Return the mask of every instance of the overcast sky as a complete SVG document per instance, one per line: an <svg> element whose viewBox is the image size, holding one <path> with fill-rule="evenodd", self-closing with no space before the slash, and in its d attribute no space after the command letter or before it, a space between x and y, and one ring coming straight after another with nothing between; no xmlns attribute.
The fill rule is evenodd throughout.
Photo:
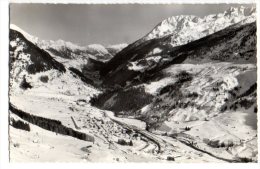
<svg viewBox="0 0 260 169"><path fill-rule="evenodd" d="M128 5L106 5L70 4L10 4L10 23L16 24L16 25L32 35L33 35L45 40L56 40L61 39L75 43L83 46L96 43L105 45L123 43L131 43L145 35L156 25L163 20L171 16L180 15L191 15L189 14L200 16L222 12L232 6L241 6L241 4L219 4L215 5L213 4L185 5L181 4L161 5L142 5L138 4ZM242 5L245 6L253 6L251 5Z"/></svg>

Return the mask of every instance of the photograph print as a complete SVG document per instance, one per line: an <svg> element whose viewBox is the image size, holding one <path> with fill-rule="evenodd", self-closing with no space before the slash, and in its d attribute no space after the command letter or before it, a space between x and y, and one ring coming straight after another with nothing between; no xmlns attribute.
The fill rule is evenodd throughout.
<svg viewBox="0 0 260 169"><path fill-rule="evenodd" d="M9 52L9 162L109 162L122 163L133 162L178 163L258 163L257 124L257 74L256 55L257 51L256 22L256 4L92 4L10 3Z"/></svg>

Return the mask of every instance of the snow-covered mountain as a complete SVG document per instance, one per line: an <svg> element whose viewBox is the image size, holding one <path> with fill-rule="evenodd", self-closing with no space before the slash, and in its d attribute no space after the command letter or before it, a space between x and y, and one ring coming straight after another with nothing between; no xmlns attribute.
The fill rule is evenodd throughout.
<svg viewBox="0 0 260 169"><path fill-rule="evenodd" d="M40 48L25 38L23 34L15 30L10 29L10 76L10 94L22 93L28 89L34 90L35 89L40 88L44 91L48 90L49 92L54 91L66 90L66 88L70 86L64 87L63 81L70 79L66 84L71 83L76 85L80 82L82 86L78 88L84 87L84 83L79 75L72 71L67 67L63 64L59 62L46 51ZM71 92L75 91L72 89L73 85L71 85ZM89 80L89 85L91 84L91 80ZM51 86L54 85L55 87ZM87 82L87 80L84 81Z"/></svg>
<svg viewBox="0 0 260 169"><path fill-rule="evenodd" d="M205 16L204 18L200 18L195 16L174 16L167 19L163 21L158 25L149 33L144 37L129 45L119 52L110 60L106 64L103 70L101 70L101 75L104 76L108 73L113 74L114 71L123 64L127 64L128 60L131 60L131 62L155 55L164 55L168 53L173 50L175 46L180 46L212 34L230 26L234 25L238 26L248 24L256 21L256 17L255 8L247 8L241 7L239 8L231 8L223 13L213 15ZM194 23L194 18L198 18L196 20Z"/></svg>
<svg viewBox="0 0 260 169"><path fill-rule="evenodd" d="M149 33L140 40L144 41L165 36L171 34L170 43L173 46L179 46L203 37L218 31L233 24L240 22L243 24L252 22L256 20L256 8L247 8L242 6L236 8L232 7L222 13L209 15L201 18L193 15L187 15L173 16L168 18L164 20L160 23Z"/></svg>

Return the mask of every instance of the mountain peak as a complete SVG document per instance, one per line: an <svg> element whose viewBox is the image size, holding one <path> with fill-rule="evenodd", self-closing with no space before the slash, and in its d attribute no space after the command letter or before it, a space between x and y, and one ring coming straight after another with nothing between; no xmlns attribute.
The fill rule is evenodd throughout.
<svg viewBox="0 0 260 169"><path fill-rule="evenodd" d="M38 37L33 36L22 29L16 25L14 24L10 24L10 29L17 31L23 34L25 37L27 39L33 43L36 44L38 41L39 40Z"/></svg>
<svg viewBox="0 0 260 169"><path fill-rule="evenodd" d="M238 7L231 7L224 12L225 16L229 16L234 15L238 16L239 15L243 15L245 16L252 15L254 7L251 8L247 7L242 6Z"/></svg>

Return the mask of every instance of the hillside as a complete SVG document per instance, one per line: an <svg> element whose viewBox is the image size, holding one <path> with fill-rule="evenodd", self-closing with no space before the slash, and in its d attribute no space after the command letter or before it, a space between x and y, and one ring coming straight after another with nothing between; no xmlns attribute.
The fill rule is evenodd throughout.
<svg viewBox="0 0 260 169"><path fill-rule="evenodd" d="M168 36L161 38L149 40L145 42L133 49L127 50L127 48L124 49L115 56L111 61L106 64L105 69L110 69L110 62L113 66L111 71L104 78L103 85L108 86L116 84L124 86L128 83L137 83L146 81L153 77L159 71L173 64L190 63L196 64L197 63L222 62L249 63L255 63L256 59L256 23L254 22L244 25L236 24L213 34L192 42L185 45L174 47L169 47L167 42ZM155 49L160 49L160 53L152 53ZM118 59L123 56L126 59Z"/></svg>

